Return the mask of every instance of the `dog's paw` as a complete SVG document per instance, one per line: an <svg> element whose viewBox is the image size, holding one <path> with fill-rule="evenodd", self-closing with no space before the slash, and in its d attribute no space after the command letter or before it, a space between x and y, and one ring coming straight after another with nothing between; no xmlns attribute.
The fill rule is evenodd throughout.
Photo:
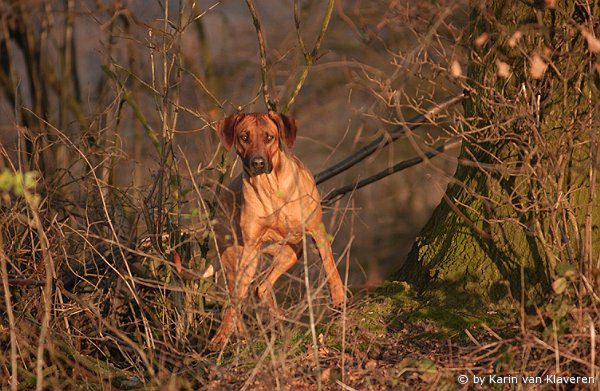
<svg viewBox="0 0 600 391"><path fill-rule="evenodd" d="M233 331L233 327L234 323L233 315L231 310L226 310L224 315L223 320L215 335L209 344L207 348L211 351L217 351L222 349L227 342L229 338Z"/></svg>
<svg viewBox="0 0 600 391"><path fill-rule="evenodd" d="M332 297L333 305L336 307L342 307L346 299L344 292L343 291L341 292L337 292L333 294L332 293Z"/></svg>
<svg viewBox="0 0 600 391"><path fill-rule="evenodd" d="M224 331L220 328L207 347L208 351L218 351L222 349L229 338L230 332Z"/></svg>

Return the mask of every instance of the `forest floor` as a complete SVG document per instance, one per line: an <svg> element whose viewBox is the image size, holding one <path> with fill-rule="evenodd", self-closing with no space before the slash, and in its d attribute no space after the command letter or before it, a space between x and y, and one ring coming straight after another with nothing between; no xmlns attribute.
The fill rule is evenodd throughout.
<svg viewBox="0 0 600 391"><path fill-rule="evenodd" d="M594 318L595 311L584 305L578 309L563 296L538 303L485 305L476 297L463 293L432 289L424 293L416 293L405 282L386 282L383 286L365 297L357 298L349 307L345 317L332 318L329 324L316 327L317 347L311 342L310 333L304 334L304 345L283 364L256 366L248 378L248 368L236 371L226 365L205 385L210 389L278 389L311 390L321 388L331 390L396 390L525 389L598 389L597 365L589 355L595 356L595 335L593 330L590 353L590 333L581 324ZM319 368L314 364L318 354Z"/></svg>
<svg viewBox="0 0 600 391"><path fill-rule="evenodd" d="M510 367L510 346L519 331L519 325L514 315L473 302L467 302L464 297L450 297L438 291L421 296L413 292L408 284L401 282L389 282L374 292L353 302L349 307L343 323L340 316L331 320L327 326L317 326L319 367L316 369L314 347L308 332L305 336L305 343L294 359L289 361L275 376L274 371L266 370L249 382L244 369L237 371L225 370L226 366L206 385L210 388L245 386L249 389L318 389L320 382L323 389L344 390L440 389L460 389L473 384L462 385L458 380L459 375L467 376L467 383L472 383L474 376L485 377L499 373L498 353L507 354L502 361Z"/></svg>
<svg viewBox="0 0 600 391"><path fill-rule="evenodd" d="M155 307L158 314L149 319L156 348L147 351L139 323L125 321L122 314L119 329L114 328L114 315L103 316L79 296L63 291L63 295L80 308L81 322L70 321L70 336L58 330L61 322L51 324L51 341L43 373L47 389L132 390L367 390L385 390L536 389L598 389L588 385L598 371L594 322L599 319L595 303L582 295L577 304L566 295L553 295L543 302L523 303L484 304L477 297L456 291L438 289L416 292L406 282L387 282L374 291L352 297L346 310L337 312L324 306L314 309L315 319L311 323L301 306L283 311L283 318L272 317L266 308L254 307L246 312L244 320L248 334L243 338L233 337L222 352L210 352L205 348L220 318L220 308L207 308L199 329L179 332L175 329L185 321L165 322L167 311L177 312L174 296L166 296L168 305ZM19 368L19 389L30 389L36 386L35 353L40 323L27 314L18 321L18 345L26 360ZM0 327L0 346L9 347L8 329ZM11 372L4 371L4 381L8 381ZM5 360L10 355L6 348Z"/></svg>

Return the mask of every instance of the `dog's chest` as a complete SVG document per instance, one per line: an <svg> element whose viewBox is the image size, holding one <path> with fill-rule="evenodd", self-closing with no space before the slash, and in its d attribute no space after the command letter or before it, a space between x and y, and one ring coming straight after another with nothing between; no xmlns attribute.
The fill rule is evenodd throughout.
<svg viewBox="0 0 600 391"><path fill-rule="evenodd" d="M273 213L264 217L260 218L262 227L264 227L264 231L262 237L263 241L277 241L286 240L290 242L297 242L301 240L303 229L306 224L306 217L304 222L298 212L300 208L296 205L287 204L277 209L275 209ZM297 201L293 204L299 204Z"/></svg>
<svg viewBox="0 0 600 391"><path fill-rule="evenodd" d="M308 186L297 185L305 183L291 180L271 181L266 180L253 186L244 186L242 190L243 197L241 218L243 227L247 222L251 226L260 227L260 235L263 240L274 241L287 240L292 242L300 240L304 228L318 206L318 194L315 198L316 189L314 185Z"/></svg>

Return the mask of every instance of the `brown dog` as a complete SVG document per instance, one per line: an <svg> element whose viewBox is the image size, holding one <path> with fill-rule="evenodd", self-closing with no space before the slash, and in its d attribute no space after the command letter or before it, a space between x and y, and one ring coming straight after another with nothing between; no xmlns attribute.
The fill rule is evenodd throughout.
<svg viewBox="0 0 600 391"><path fill-rule="evenodd" d="M218 122L216 128L221 141L227 150L235 148L243 164L243 173L231 182L229 196L222 201L229 210L230 225L233 229L233 240L220 244L221 259L231 303L224 311L222 323L210 345L211 349L216 350L224 344L233 330L234 324L242 331L241 315L238 311L240 303L245 297L257 269L260 251L266 246L265 252L273 257L266 278L258 287L259 298L273 308L275 304L273 299L272 288L278 278L298 261L293 245L301 242L305 233L311 236L316 243L323 262L334 305L343 304L345 297L344 288L333 258L331 249L322 221L322 210L320 206L320 198L313 176L297 158L284 149L292 147L295 141L297 128L295 120L287 116L271 113L234 114Z"/></svg>

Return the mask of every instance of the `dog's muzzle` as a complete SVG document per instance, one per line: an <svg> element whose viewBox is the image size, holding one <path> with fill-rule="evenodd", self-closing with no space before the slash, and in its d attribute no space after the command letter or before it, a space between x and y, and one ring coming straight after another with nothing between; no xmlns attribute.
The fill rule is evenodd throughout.
<svg viewBox="0 0 600 391"><path fill-rule="evenodd" d="M265 173L269 174L272 170L272 167L268 160L261 156L256 156L251 158L247 166L249 170L252 175L259 175Z"/></svg>

